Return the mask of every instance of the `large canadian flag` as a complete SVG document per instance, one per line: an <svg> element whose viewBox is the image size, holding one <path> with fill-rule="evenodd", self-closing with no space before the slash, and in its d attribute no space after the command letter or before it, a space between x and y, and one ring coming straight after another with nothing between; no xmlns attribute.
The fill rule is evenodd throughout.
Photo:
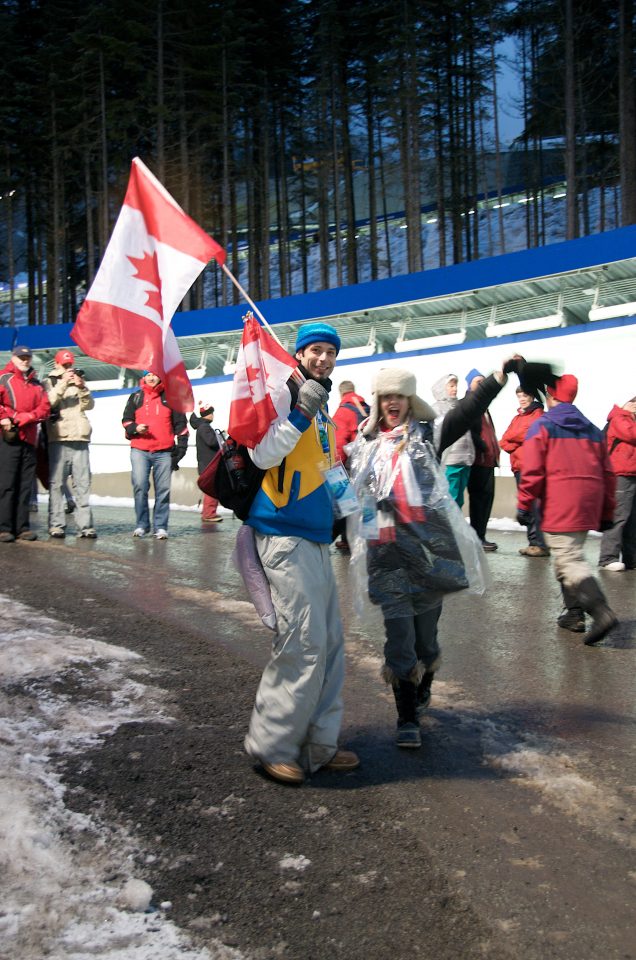
<svg viewBox="0 0 636 960"><path fill-rule="evenodd" d="M261 326L254 316L248 315L244 325L242 341L235 370L228 428L229 435L237 442L252 448L261 440L272 423L289 411L289 392L286 383L298 364L271 335Z"/></svg>
<svg viewBox="0 0 636 960"><path fill-rule="evenodd" d="M194 408L192 390L170 322L181 300L211 258L223 265L226 252L186 214L138 157L132 161L130 177L123 205L97 274L77 317L71 335L85 354L112 364L151 371L161 377L168 403L175 411L188 412Z"/></svg>

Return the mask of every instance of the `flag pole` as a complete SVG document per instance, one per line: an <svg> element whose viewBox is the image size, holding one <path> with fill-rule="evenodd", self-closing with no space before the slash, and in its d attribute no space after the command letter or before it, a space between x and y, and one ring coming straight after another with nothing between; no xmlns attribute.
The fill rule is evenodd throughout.
<svg viewBox="0 0 636 960"><path fill-rule="evenodd" d="M225 262L220 266L224 272L229 278L243 296L270 334L282 348L283 346L273 329L256 305L251 299L245 290L227 266Z"/></svg>
<svg viewBox="0 0 636 960"><path fill-rule="evenodd" d="M256 315L259 317L263 325L280 347L284 347L271 326L256 305L251 299L245 290L224 262L220 265L222 269L243 296ZM305 382L305 378L298 367L293 371L292 376L300 383Z"/></svg>

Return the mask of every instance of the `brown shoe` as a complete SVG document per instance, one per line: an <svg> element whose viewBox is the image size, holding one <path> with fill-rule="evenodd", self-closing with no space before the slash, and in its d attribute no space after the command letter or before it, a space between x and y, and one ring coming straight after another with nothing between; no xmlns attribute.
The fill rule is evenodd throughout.
<svg viewBox="0 0 636 960"><path fill-rule="evenodd" d="M288 763L263 763L263 767L266 773L272 778L285 783L294 783L299 784L304 782L304 772L300 766L293 761Z"/></svg>
<svg viewBox="0 0 636 960"><path fill-rule="evenodd" d="M30 530L23 530L17 537L18 540L27 541L34 541L38 539L36 533Z"/></svg>
<svg viewBox="0 0 636 960"><path fill-rule="evenodd" d="M519 550L519 554L530 557L549 557L550 553L549 549L534 545L529 546Z"/></svg>
<svg viewBox="0 0 636 960"><path fill-rule="evenodd" d="M321 769L337 771L338 772L345 772L353 770L360 766L360 762L359 758L353 751L343 750L339 749L328 762L323 765Z"/></svg>

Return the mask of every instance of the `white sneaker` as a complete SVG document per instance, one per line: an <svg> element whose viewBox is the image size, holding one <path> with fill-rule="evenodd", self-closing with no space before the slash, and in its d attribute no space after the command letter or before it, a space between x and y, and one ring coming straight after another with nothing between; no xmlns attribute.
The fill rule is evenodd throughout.
<svg viewBox="0 0 636 960"><path fill-rule="evenodd" d="M162 540L166 539L168 538L168 534L166 530L161 528L160 527L154 534L155 539Z"/></svg>
<svg viewBox="0 0 636 960"><path fill-rule="evenodd" d="M143 528L139 527L133 531L133 537L137 538L141 538L145 536L145 531Z"/></svg>
<svg viewBox="0 0 636 960"><path fill-rule="evenodd" d="M625 564L621 561L617 560L602 566L602 569L612 572L622 572L626 570Z"/></svg>

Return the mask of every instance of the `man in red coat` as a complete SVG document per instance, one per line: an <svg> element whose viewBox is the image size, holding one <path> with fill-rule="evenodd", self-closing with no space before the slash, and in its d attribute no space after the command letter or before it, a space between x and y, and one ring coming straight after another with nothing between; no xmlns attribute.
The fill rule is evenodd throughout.
<svg viewBox="0 0 636 960"><path fill-rule="evenodd" d="M543 405L538 401L536 396L525 391L520 385L516 390L517 400L519 404L518 411L500 440L500 447L509 454L511 466L517 486L519 486L523 462L523 447L529 427L532 423L543 415L544 411ZM527 528L528 545L519 550L520 554L529 557L547 557L551 554L545 542L541 528L540 502L535 501L532 508L532 519Z"/></svg>
<svg viewBox="0 0 636 960"><path fill-rule="evenodd" d="M561 586L566 609L557 622L560 627L577 632L585 631L584 612L590 613L593 622L583 639L587 646L600 641L618 622L582 553L589 530L603 530L611 527L614 510L615 477L612 471L602 431L589 421L573 404L578 388L577 377L564 373L546 392L547 412L530 426L524 443L523 468L518 494L518 522L527 527L535 500L542 501L544 535L552 554L556 576Z"/></svg>
<svg viewBox="0 0 636 960"><path fill-rule="evenodd" d="M627 569L636 569L636 396L620 407L615 405L608 415L607 443L611 464L617 478L616 493L616 503L613 528L604 533L601 543L599 565L606 570L612 572L621 572Z"/></svg>
<svg viewBox="0 0 636 960"><path fill-rule="evenodd" d="M40 383L31 364L32 358L31 348L18 345L13 351L12 356L0 376L0 425L2 432L0 443L0 542L12 542L16 540L36 540L37 536L30 528L29 506L36 471L38 424L49 417L51 408L46 392Z"/></svg>
<svg viewBox="0 0 636 960"><path fill-rule="evenodd" d="M356 439L359 424L369 416L369 406L363 398L355 392L355 387L352 381L346 380L339 384L341 401L332 418L336 428L335 439L337 457L345 466L348 458L345 447ZM340 539L336 540L336 548L345 551L349 549L344 521L337 524L336 533L340 531Z"/></svg>

